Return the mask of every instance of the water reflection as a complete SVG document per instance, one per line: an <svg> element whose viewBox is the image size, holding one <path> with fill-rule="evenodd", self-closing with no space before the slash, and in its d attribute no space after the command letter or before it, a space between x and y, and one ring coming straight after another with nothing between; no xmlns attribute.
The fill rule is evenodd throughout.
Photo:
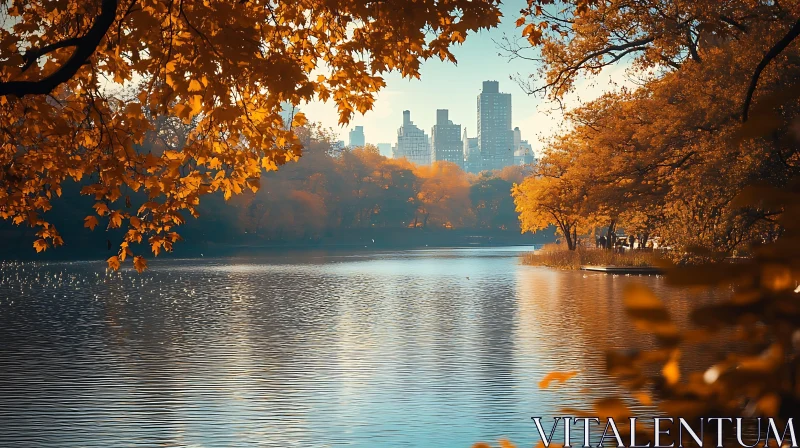
<svg viewBox="0 0 800 448"><path fill-rule="evenodd" d="M626 282L644 282L668 296L683 311L691 297L668 289L655 277L616 277L520 266L517 248L339 254L307 253L261 258L156 261L144 275L129 271L108 276L99 263L3 264L0 275L0 446L139 446L468 447L473 442L507 436L525 445L538 439L530 417L555 415L560 408L585 406L589 397L619 392L602 371L602 349L649 343L627 330L618 295ZM539 390L538 381L551 370L583 370L576 379L554 390Z"/></svg>

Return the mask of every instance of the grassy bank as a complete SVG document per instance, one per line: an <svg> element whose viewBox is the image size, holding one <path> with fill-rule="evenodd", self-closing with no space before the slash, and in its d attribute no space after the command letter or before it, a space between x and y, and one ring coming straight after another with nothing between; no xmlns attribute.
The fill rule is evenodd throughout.
<svg viewBox="0 0 800 448"><path fill-rule="evenodd" d="M554 267L560 269L577 270L583 265L605 266L638 267L653 266L657 257L653 252L635 250L622 253L606 250L580 247L574 251L567 250L565 246L555 245L546 245L542 249L523 255L523 264L529 265Z"/></svg>

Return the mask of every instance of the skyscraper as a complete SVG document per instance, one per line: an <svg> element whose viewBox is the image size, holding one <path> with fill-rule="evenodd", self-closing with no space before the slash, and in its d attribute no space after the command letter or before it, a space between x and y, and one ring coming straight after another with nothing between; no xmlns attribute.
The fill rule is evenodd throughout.
<svg viewBox="0 0 800 448"><path fill-rule="evenodd" d="M482 91L478 96L477 102L478 110L477 124L478 128L478 146L481 158L481 170L488 170L501 169L514 163L514 135L511 127L512 119L511 94L499 93L499 81L484 81Z"/></svg>
<svg viewBox="0 0 800 448"><path fill-rule="evenodd" d="M420 165L427 165L431 163L431 155L429 141L427 134L413 123L410 118L410 111L406 110L403 113L403 124L398 130L398 139L395 147L393 148L394 158L405 158L411 162Z"/></svg>
<svg viewBox="0 0 800 448"><path fill-rule="evenodd" d="M527 140L522 140L520 128L516 126L513 130L514 163L516 165L529 165L534 163L535 159L532 146Z"/></svg>
<svg viewBox="0 0 800 448"><path fill-rule="evenodd" d="M462 137L464 158L464 170L471 173L478 173L481 169L481 160L478 148L478 138L468 138L467 128L464 128Z"/></svg>
<svg viewBox="0 0 800 448"><path fill-rule="evenodd" d="M436 123L431 130L432 161L445 161L454 163L463 169L464 159L463 144L461 138L461 126L453 123L448 117L448 109L438 109L436 117Z"/></svg>
<svg viewBox="0 0 800 448"><path fill-rule="evenodd" d="M521 140L515 151L514 156L514 161L515 165L529 165L535 162L535 158L532 147L527 140Z"/></svg>
<svg viewBox="0 0 800 448"><path fill-rule="evenodd" d="M358 147L363 147L365 144L365 138L363 128L363 126L355 126L355 128L349 132L349 147L353 148Z"/></svg>

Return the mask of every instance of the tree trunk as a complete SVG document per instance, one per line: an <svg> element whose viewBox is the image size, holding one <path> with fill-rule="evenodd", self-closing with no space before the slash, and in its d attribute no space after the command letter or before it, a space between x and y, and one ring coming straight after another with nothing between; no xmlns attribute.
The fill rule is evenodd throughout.
<svg viewBox="0 0 800 448"><path fill-rule="evenodd" d="M560 226L562 233L563 234L569 250L571 251L575 250L575 243L573 237L574 233L569 225L564 224Z"/></svg>
<svg viewBox="0 0 800 448"><path fill-rule="evenodd" d="M607 248L613 250L616 239L616 235L615 231L616 225L616 220L612 218L607 229L606 235L607 243Z"/></svg>
<svg viewBox="0 0 800 448"><path fill-rule="evenodd" d="M573 246L571 249L572 250L576 250L578 242L577 231L577 226L576 224L573 228L572 232L573 232L572 242Z"/></svg>

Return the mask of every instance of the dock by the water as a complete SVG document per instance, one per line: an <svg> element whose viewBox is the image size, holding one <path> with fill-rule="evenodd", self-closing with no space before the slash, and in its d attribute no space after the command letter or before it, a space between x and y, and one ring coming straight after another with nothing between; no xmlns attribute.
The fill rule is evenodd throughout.
<svg viewBox="0 0 800 448"><path fill-rule="evenodd" d="M604 266L582 265L580 270L622 275L632 274L637 275L654 275L663 274L663 270L657 267L651 266L637 267L615 266Z"/></svg>

